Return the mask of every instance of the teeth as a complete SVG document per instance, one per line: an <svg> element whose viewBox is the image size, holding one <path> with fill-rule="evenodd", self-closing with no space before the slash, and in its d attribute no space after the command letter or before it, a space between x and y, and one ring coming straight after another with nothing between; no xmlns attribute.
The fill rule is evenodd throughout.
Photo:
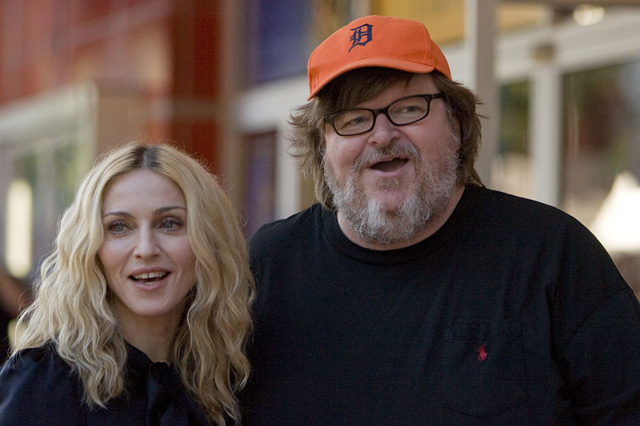
<svg viewBox="0 0 640 426"><path fill-rule="evenodd" d="M153 272L149 273L144 273L136 275L133 276L134 279L139 280L145 280L158 278L162 278L167 275L166 274L165 272Z"/></svg>

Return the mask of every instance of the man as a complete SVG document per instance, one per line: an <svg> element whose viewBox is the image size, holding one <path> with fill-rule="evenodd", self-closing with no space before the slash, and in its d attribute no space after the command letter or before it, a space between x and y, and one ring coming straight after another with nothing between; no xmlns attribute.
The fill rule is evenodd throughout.
<svg viewBox="0 0 640 426"><path fill-rule="evenodd" d="M255 307L255 335L250 351L254 374L242 397L245 425L509 425L640 424L640 305L601 245L581 224L558 209L484 188L474 168L481 133L474 93L452 81L447 61L422 24L409 20L370 16L356 20L333 34L314 51L309 61L310 102L292 114L292 153L300 159L304 172L313 178L319 203L293 217L264 226L251 240L252 265L259 291Z"/></svg>

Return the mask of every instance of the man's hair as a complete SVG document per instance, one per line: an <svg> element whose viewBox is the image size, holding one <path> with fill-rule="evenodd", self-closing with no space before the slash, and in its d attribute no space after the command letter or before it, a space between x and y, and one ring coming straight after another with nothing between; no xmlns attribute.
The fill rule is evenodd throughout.
<svg viewBox="0 0 640 426"><path fill-rule="evenodd" d="M171 350L171 361L176 367L187 389L201 405L211 421L223 425L225 414L239 420L239 411L234 392L242 388L248 378L250 367L244 352L246 340L251 328L250 305L254 292L254 285L248 266L246 244L235 210L215 177L200 163L181 151L168 145L146 145L132 143L113 151L102 158L81 183L74 200L61 219L53 251L43 263L33 303L21 317L19 327L25 327L13 351L52 343L58 353L79 375L84 387L86 404L103 406L126 390L123 374L127 353L125 342L119 333L113 305L114 296L108 289L103 269L97 254L104 237L102 218L103 199L110 185L119 177L137 170L149 170L170 178L181 190L187 206L187 234L195 257L197 282L191 292Z"/></svg>
<svg viewBox="0 0 640 426"><path fill-rule="evenodd" d="M391 85L399 81L408 83L416 74L390 68L368 67L355 69L336 78L326 86L309 102L295 109L290 116L291 131L289 153L300 161L301 170L304 176L311 179L314 185L316 198L324 207L334 209L333 197L324 177L325 127L325 117L333 113L350 108L357 104L374 98ZM475 165L481 137L480 117L477 113L476 108L479 102L475 94L464 86L447 78L439 72L435 71L430 74L439 92L443 94L451 129L460 140L458 178L458 183L483 185L475 169Z"/></svg>

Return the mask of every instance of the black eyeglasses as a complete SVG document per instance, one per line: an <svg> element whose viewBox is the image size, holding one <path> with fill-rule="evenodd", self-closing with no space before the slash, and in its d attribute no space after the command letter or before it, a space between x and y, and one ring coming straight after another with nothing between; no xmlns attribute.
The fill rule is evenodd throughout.
<svg viewBox="0 0 640 426"><path fill-rule="evenodd" d="M325 120L332 125L337 134L341 136L352 136L366 133L370 131L374 128L377 116L382 113L388 118L390 122L396 126L402 126L414 123L423 119L428 116L430 109L430 104L433 99L441 98L445 97L442 93L432 94L414 95L401 98L388 105L387 107L375 110L364 108L355 108L342 111L326 116Z"/></svg>

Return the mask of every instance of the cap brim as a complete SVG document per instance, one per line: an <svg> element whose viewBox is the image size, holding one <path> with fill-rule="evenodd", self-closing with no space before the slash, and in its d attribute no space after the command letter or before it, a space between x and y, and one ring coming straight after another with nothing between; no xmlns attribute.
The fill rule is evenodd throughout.
<svg viewBox="0 0 640 426"><path fill-rule="evenodd" d="M414 62L389 58L367 58L362 60L353 62L336 70L329 76L311 92L307 100L311 100L320 90L337 77L349 71L360 68L371 67L382 67L395 69L415 73L429 73L436 69L434 66L430 66Z"/></svg>

